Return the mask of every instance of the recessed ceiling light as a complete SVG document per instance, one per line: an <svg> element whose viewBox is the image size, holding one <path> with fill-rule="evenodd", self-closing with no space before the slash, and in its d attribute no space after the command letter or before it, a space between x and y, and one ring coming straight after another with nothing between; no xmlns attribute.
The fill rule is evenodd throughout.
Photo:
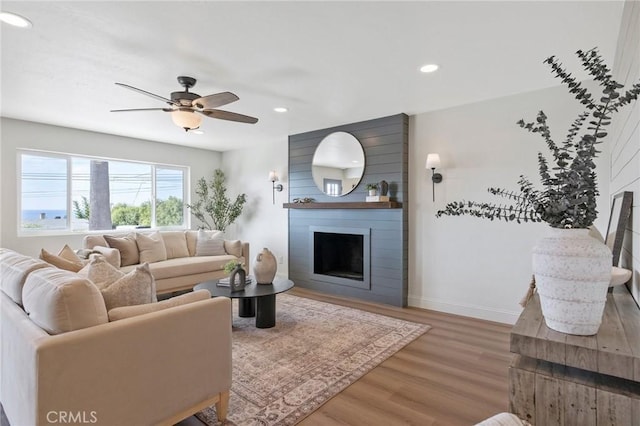
<svg viewBox="0 0 640 426"><path fill-rule="evenodd" d="M283 113L288 111L289 110L285 107L275 107L274 110L276 112Z"/></svg>
<svg viewBox="0 0 640 426"><path fill-rule="evenodd" d="M13 13L7 12L0 12L0 21L1 21L13 26L23 28L28 28L32 27L31 21L24 17Z"/></svg>
<svg viewBox="0 0 640 426"><path fill-rule="evenodd" d="M195 130L191 130L189 133L197 134L200 135L204 134L204 131L199 129L193 129Z"/></svg>
<svg viewBox="0 0 640 426"><path fill-rule="evenodd" d="M356 164L360 162L357 160L352 160L352 163Z"/></svg>
<svg viewBox="0 0 640 426"><path fill-rule="evenodd" d="M435 71L440 67L436 64L429 64L422 66L420 69L421 72L426 73L430 73Z"/></svg>

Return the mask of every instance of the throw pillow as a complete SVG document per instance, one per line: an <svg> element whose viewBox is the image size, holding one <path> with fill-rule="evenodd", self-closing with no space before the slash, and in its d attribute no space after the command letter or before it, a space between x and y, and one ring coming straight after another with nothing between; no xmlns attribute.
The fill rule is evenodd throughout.
<svg viewBox="0 0 640 426"><path fill-rule="evenodd" d="M133 270L116 281L101 290L106 305L107 311L117 307L143 304L157 302L155 281L150 271L148 264L139 265Z"/></svg>
<svg viewBox="0 0 640 426"><path fill-rule="evenodd" d="M223 233L220 231L212 231L208 232L204 230L200 230L198 231L195 256L210 256L225 255L227 254L224 248L224 242Z"/></svg>
<svg viewBox="0 0 640 426"><path fill-rule="evenodd" d="M190 256L187 244L185 232L181 231L167 231L161 233L165 246L167 259L179 258L188 257Z"/></svg>
<svg viewBox="0 0 640 426"><path fill-rule="evenodd" d="M158 231L146 235L138 233L135 236L139 252L139 259L140 263L152 263L166 260L167 258L166 250L163 238Z"/></svg>
<svg viewBox="0 0 640 426"><path fill-rule="evenodd" d="M107 261L109 263L116 268L120 268L121 264L121 258L120 251L117 249L108 247L100 246L95 246L92 251L92 253L88 256L90 257L96 253L103 256Z"/></svg>
<svg viewBox="0 0 640 426"><path fill-rule="evenodd" d="M227 254L229 254L238 257L242 257L242 244L240 240L225 240L224 243L224 248Z"/></svg>
<svg viewBox="0 0 640 426"><path fill-rule="evenodd" d="M53 254L44 249L41 248L40 259L60 269L76 272L83 268L84 264L80 258L79 258L66 244L58 255ZM69 255L69 252L73 254L73 256Z"/></svg>
<svg viewBox="0 0 640 426"><path fill-rule="evenodd" d="M208 290L200 290L191 292L156 303L151 303L133 306L128 306L115 308L108 311L109 321L114 321L158 311L159 311L177 306L185 305L197 301L210 299L211 295Z"/></svg>
<svg viewBox="0 0 640 426"><path fill-rule="evenodd" d="M124 276L125 274L110 264L103 255L92 255L89 264L88 264L78 272L78 275L85 277L92 281L99 289L105 288Z"/></svg>
<svg viewBox="0 0 640 426"><path fill-rule="evenodd" d="M140 261L138 248L135 237L135 232L122 237L103 235L110 248L117 248L120 252L121 260L121 266L126 266L138 264Z"/></svg>

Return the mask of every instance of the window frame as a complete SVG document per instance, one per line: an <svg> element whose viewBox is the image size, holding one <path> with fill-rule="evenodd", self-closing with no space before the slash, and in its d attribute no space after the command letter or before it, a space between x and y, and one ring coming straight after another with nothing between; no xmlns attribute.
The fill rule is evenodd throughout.
<svg viewBox="0 0 640 426"><path fill-rule="evenodd" d="M112 162L133 163L151 166L151 227L146 229L176 230L191 229L191 215L186 205L190 203L190 167L185 165L172 164L106 157L66 153L34 149L18 148L16 152L16 195L17 201L16 205L17 231L19 237L66 235L77 235L118 231L114 229L94 230L72 230L71 221L73 213L73 158ZM65 229L46 230L40 229L23 229L22 210L23 188L22 174L23 170L22 155L46 157L66 160L66 192L66 203L67 213ZM156 168L183 171L182 183L183 201L183 225L156 226L157 181L156 176Z"/></svg>

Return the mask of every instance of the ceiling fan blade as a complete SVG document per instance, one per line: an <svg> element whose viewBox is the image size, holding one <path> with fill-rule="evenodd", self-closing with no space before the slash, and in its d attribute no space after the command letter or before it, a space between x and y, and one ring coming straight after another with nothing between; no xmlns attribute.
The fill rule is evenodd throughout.
<svg viewBox="0 0 640 426"><path fill-rule="evenodd" d="M238 96L230 92L223 92L219 93L201 97L196 99L192 101L192 105L198 108L205 109L210 109L225 105L239 100Z"/></svg>
<svg viewBox="0 0 640 426"><path fill-rule="evenodd" d="M115 84L120 86L137 92L151 97L153 98L169 104L170 105L177 105L175 104L177 103L170 99L146 91L126 84L116 82Z"/></svg>
<svg viewBox="0 0 640 426"><path fill-rule="evenodd" d="M123 109L111 110L111 112L122 112L141 111L161 111L170 112L174 110L175 109L167 108L137 108L135 109Z"/></svg>
<svg viewBox="0 0 640 426"><path fill-rule="evenodd" d="M211 110L197 111L209 117L214 118L231 121L253 124L259 121L257 118L232 112L220 110L212 109Z"/></svg>

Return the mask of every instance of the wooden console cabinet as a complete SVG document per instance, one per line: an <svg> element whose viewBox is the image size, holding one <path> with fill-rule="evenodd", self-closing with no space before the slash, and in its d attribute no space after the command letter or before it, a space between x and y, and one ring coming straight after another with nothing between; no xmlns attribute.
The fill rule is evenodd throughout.
<svg viewBox="0 0 640 426"><path fill-rule="evenodd" d="M608 297L601 328L595 336L576 336L557 332L547 328L542 317L539 298L537 293L525 308L511 332L511 351L515 354L509 372L510 411L534 425L541 426L567 425L586 426L595 425L640 426L640 310L625 287L619 285Z"/></svg>

